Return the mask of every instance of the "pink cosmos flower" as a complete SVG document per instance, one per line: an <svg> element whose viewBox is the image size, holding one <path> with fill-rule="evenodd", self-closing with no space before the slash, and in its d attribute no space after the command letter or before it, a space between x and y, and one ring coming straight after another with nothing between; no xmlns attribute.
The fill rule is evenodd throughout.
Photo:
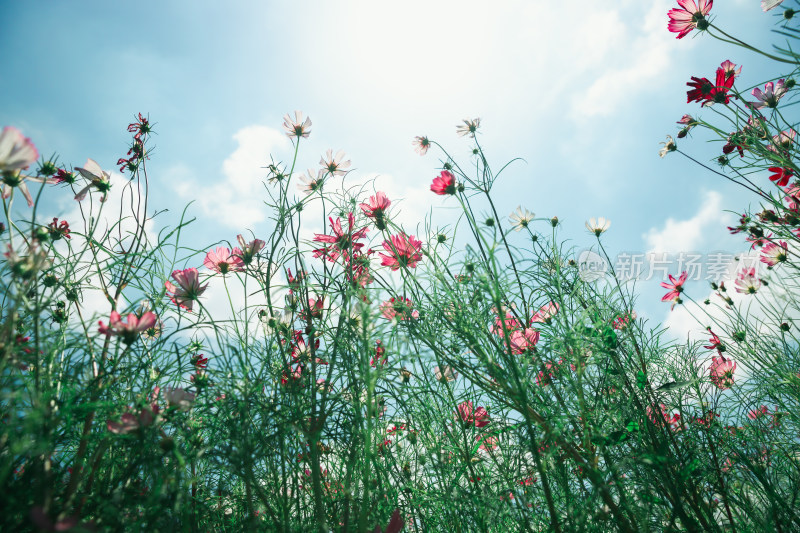
<svg viewBox="0 0 800 533"><path fill-rule="evenodd" d="M686 84L693 89L687 92L687 103L694 102L702 102L700 106L708 106L714 103L721 103L726 104L730 102L730 96L728 92L733 86L735 79L741 71L741 68L735 69L736 65L727 60L716 70L716 75L715 84L713 84L706 78L691 77L691 82Z"/></svg>
<svg viewBox="0 0 800 533"><path fill-rule="evenodd" d="M680 303L680 295L683 291L683 284L687 281L688 275L687 271L683 271L677 280L671 275L668 276L671 283L662 282L661 286L671 291L662 297L662 302L671 301L673 302L673 308L676 303Z"/></svg>
<svg viewBox="0 0 800 533"><path fill-rule="evenodd" d="M778 243L772 242L765 245L762 249L762 254L759 260L771 267L773 267L782 262L786 262L788 255L788 247L787 243L783 241L779 241Z"/></svg>
<svg viewBox="0 0 800 533"><path fill-rule="evenodd" d="M499 438L495 436L490 435L483 437L479 436L476 436L476 440L481 442L479 446L478 451L484 453L490 453L498 447Z"/></svg>
<svg viewBox="0 0 800 533"><path fill-rule="evenodd" d="M681 420L681 415L677 413L670 415L667 408L664 404L659 404L660 409L663 420L672 431L679 431L682 429ZM646 410L646 414L653 424L659 425L658 419L654 412L655 410L648 406Z"/></svg>
<svg viewBox="0 0 800 533"><path fill-rule="evenodd" d="M325 156L321 158L320 163L322 166L324 171L334 176L347 174L346 169L351 166L351 161L341 161L345 158L345 153L343 150L339 150L334 157L332 149L328 149Z"/></svg>
<svg viewBox="0 0 800 533"><path fill-rule="evenodd" d="M376 345L375 352L374 356L370 360L370 364L372 367L376 367L379 365L384 366L388 361L388 357L385 352L386 352L385 348L381 344L381 340L376 340Z"/></svg>
<svg viewBox="0 0 800 533"><path fill-rule="evenodd" d="M421 156L424 156L427 152L431 144L429 140L426 136L417 136L412 143L415 147L415 151Z"/></svg>
<svg viewBox="0 0 800 533"><path fill-rule="evenodd" d="M216 249L208 252L204 261L204 266L209 269L224 275L230 272L240 272L244 270L244 263L241 258L242 252L239 248L234 248L233 251L225 247L217 247Z"/></svg>
<svg viewBox="0 0 800 533"><path fill-rule="evenodd" d="M745 294L754 294L761 288L762 284L761 280L756 277L756 269L752 267L750 268L745 268L739 272L737 278L734 283L737 292Z"/></svg>
<svg viewBox="0 0 800 533"><path fill-rule="evenodd" d="M382 264L384 266L388 266L394 271L398 270L402 267L416 268L418 262L422 260L421 246L422 242L412 235L408 236L404 232L391 237L382 243L383 248L392 255L380 253Z"/></svg>
<svg viewBox="0 0 800 533"><path fill-rule="evenodd" d="M285 115L283 126L289 139L309 138L311 123L310 118L306 118L303 122L303 113L300 111L294 111L294 120L292 120L289 114Z"/></svg>
<svg viewBox="0 0 800 533"><path fill-rule="evenodd" d="M121 315L117 311L112 311L110 315L110 324L106 327L102 321L99 321L99 333L109 336L121 336L124 344L132 344L138 338L139 334L155 326L157 322L157 315L151 312L146 312L140 317L133 313L129 313L127 317L127 323L122 321Z"/></svg>
<svg viewBox="0 0 800 533"><path fill-rule="evenodd" d="M531 319L530 323L532 324L537 322L542 323L547 323L549 324L552 318L558 311L560 307L558 303L552 301L543 306L535 313Z"/></svg>
<svg viewBox="0 0 800 533"><path fill-rule="evenodd" d="M463 423L467 425L473 425L478 428L484 427L489 424L489 415L485 408L481 406L474 410L472 401L465 401L458 406L458 415Z"/></svg>
<svg viewBox="0 0 800 533"><path fill-rule="evenodd" d="M434 179L430 187L431 191L439 195L454 195L456 192L456 185L455 176L449 171L445 170L440 173L440 175Z"/></svg>
<svg viewBox="0 0 800 533"><path fill-rule="evenodd" d="M615 330L620 330L624 329L630 325L632 321L636 320L637 316L636 312L634 310L629 314L619 315L613 320L612 325Z"/></svg>
<svg viewBox="0 0 800 533"><path fill-rule="evenodd" d="M719 389L723 390L731 388L734 383L734 379L733 375L736 368L736 363L729 359L727 359L722 355L712 357L712 363L709 369L710 379Z"/></svg>
<svg viewBox="0 0 800 533"><path fill-rule="evenodd" d="M681 39L696 28L703 30L707 29L708 23L705 18L711 10L713 4L713 0L699 0L699 4L692 0L678 0L678 4L681 9L671 9L668 13L669 18L668 27L669 32L678 33L676 38Z"/></svg>
<svg viewBox="0 0 800 533"><path fill-rule="evenodd" d="M384 192L378 191L375 196L370 197L367 203L361 203L359 206L361 209L365 216L374 220L378 229L381 230L385 229L385 212L391 204L391 202L385 194Z"/></svg>
<svg viewBox="0 0 800 533"><path fill-rule="evenodd" d="M724 72L726 79L730 77L738 77L741 73L742 69L741 65L737 70L737 65L733 63L729 60L724 60L726 61L722 62L719 68Z"/></svg>
<svg viewBox="0 0 800 533"><path fill-rule="evenodd" d="M778 153L778 149L789 150L794 145L797 132L790 128L789 130L783 131L779 134L772 137L772 142L766 146L766 149L775 153Z"/></svg>
<svg viewBox="0 0 800 533"><path fill-rule="evenodd" d="M172 278L177 282L177 286L173 285L170 281L165 281L165 286L171 301L180 307L192 312L193 303L206 289L208 284L200 286L198 270L194 268L190 268L182 270L176 270L172 272Z"/></svg>
<svg viewBox="0 0 800 533"><path fill-rule="evenodd" d="M778 167L769 167L769 171L774 174L768 177L772 181L778 186L783 187L787 185L790 179L794 176L794 172L792 168Z"/></svg>
<svg viewBox="0 0 800 533"><path fill-rule="evenodd" d="M510 334L510 340L509 338L512 353L518 355L533 349L538 342L540 337L540 333L532 328L527 328L523 331L517 330Z"/></svg>
<svg viewBox="0 0 800 533"><path fill-rule="evenodd" d="M766 12L780 5L784 0L761 0L761 5L763 12Z"/></svg>
<svg viewBox="0 0 800 533"><path fill-rule="evenodd" d="M419 318L419 312L413 309L413 304L411 300L407 298L392 298L382 303L380 307L382 315L389 320L396 320L400 321Z"/></svg>
<svg viewBox="0 0 800 533"><path fill-rule="evenodd" d="M14 173L26 169L38 159L38 151L30 139L25 137L19 130L13 127L5 126L0 134L0 173Z"/></svg>
<svg viewBox="0 0 800 533"><path fill-rule="evenodd" d="M169 406L176 407L180 410L185 412L189 410L196 397L196 394L187 391L181 388L175 388L169 387L164 390L164 396Z"/></svg>
<svg viewBox="0 0 800 533"><path fill-rule="evenodd" d="M800 210L800 185L795 184L784 188L784 190L787 195L784 200L789 210Z"/></svg>
<svg viewBox="0 0 800 533"><path fill-rule="evenodd" d="M785 79L779 79L776 83L768 82L765 84L764 91L757 87L752 90L752 95L759 100L758 101L749 103L756 109L760 109L764 107L776 108L778 104L778 101L788 92L788 88L785 87Z"/></svg>
<svg viewBox="0 0 800 533"><path fill-rule="evenodd" d="M308 313L305 312L305 310L301 311L300 316L301 320L307 321L309 318L314 319L318 319L322 317L324 308L324 297L313 297L309 296L308 301Z"/></svg>
<svg viewBox="0 0 800 533"><path fill-rule="evenodd" d="M363 238L370 229L366 227L354 231L353 227L355 223L354 215L351 211L348 215L348 228L346 232L342 226L341 219L337 217L336 221L329 217L330 224L333 235L319 234L315 234L314 241L318 242L328 243L332 244L314 251L314 258L325 257L330 261L334 262L340 257L349 262L353 253L360 251L364 244L355 242Z"/></svg>
<svg viewBox="0 0 800 533"><path fill-rule="evenodd" d="M722 353L725 349L724 345L719 337L712 331L710 327L708 328L709 334L710 332L712 336L709 342L712 344L704 346L704 348L709 350L713 349L717 350L720 355L722 355Z"/></svg>
<svg viewBox="0 0 800 533"><path fill-rule="evenodd" d="M250 243L246 243L242 235L240 234L236 236L241 248L239 256L245 265L249 265L261 249L265 246L265 241L258 239L253 239Z"/></svg>
<svg viewBox="0 0 800 533"><path fill-rule="evenodd" d="M520 326L520 323L514 315L511 310L507 309L505 311L505 318L501 320L500 316L496 316L494 324L491 329L491 333L498 336L504 336L504 330L510 334ZM493 308L493 311L498 314L497 308Z"/></svg>
<svg viewBox="0 0 800 533"><path fill-rule="evenodd" d="M89 183L80 191L75 195L75 200L80 202L84 199L92 187L96 188L102 195L99 201L104 202L111 187L110 179L111 174L103 170L97 162L91 158L87 158L87 161L84 166L75 168Z"/></svg>

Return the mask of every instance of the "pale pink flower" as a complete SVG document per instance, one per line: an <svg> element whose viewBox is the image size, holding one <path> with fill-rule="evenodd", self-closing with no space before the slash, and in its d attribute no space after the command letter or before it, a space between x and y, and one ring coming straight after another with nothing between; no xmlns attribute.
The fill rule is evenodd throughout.
<svg viewBox="0 0 800 533"><path fill-rule="evenodd" d="M760 279L756 277L756 270L753 266L752 268L746 268L739 272L735 284L736 291L740 293L749 294L755 294L760 287L761 289L762 283Z"/></svg>
<svg viewBox="0 0 800 533"><path fill-rule="evenodd" d="M400 321L419 318L419 312L413 308L413 302L407 298L392 298L381 304L380 309L383 316L389 320L396 320Z"/></svg>
<svg viewBox="0 0 800 533"><path fill-rule="evenodd" d="M463 119L463 125L458 125L456 131L459 136L469 136L474 138L477 131L480 125L480 117L472 120Z"/></svg>
<svg viewBox="0 0 800 533"><path fill-rule="evenodd" d="M300 111L294 111L294 120L292 120L289 114L285 115L283 126L287 136L291 139L308 138L312 123L308 117L303 122L303 113Z"/></svg>
<svg viewBox="0 0 800 533"><path fill-rule="evenodd" d="M181 388L175 388L169 387L164 390L164 397L169 405L170 406L175 407L184 412L189 410L196 397L196 394L187 391Z"/></svg>
<svg viewBox="0 0 800 533"><path fill-rule="evenodd" d="M532 328L527 328L521 331L519 329L510 334L510 344L512 353L518 355L533 349L538 342L540 337L540 333Z"/></svg>
<svg viewBox="0 0 800 533"><path fill-rule="evenodd" d="M496 314L494 324L491 329L491 333L498 336L504 336L504 328L509 334L520 327L520 323L516 318L511 309L504 309L504 319L500 318L497 308L493 308L494 313Z"/></svg>
<svg viewBox="0 0 800 533"><path fill-rule="evenodd" d="M255 239L248 243L246 243L242 235L240 234L236 236L241 248L239 256L244 264L246 265L250 264L258 252L265 246L265 242L259 239Z"/></svg>
<svg viewBox="0 0 800 533"><path fill-rule="evenodd" d="M736 65L729 60L725 60L725 61L721 63L720 68L724 74L726 79L731 77L735 78L739 76L742 70L742 65L737 70Z"/></svg>
<svg viewBox="0 0 800 533"><path fill-rule="evenodd" d="M789 210L800 210L800 185L795 184L787 186L783 189L787 195L784 199Z"/></svg>
<svg viewBox="0 0 800 533"><path fill-rule="evenodd" d="M417 136L412 143L415 147L415 151L421 156L424 156L427 152L431 144L429 140L426 136Z"/></svg>
<svg viewBox="0 0 800 533"><path fill-rule="evenodd" d="M99 201L104 202L111 187L110 178L110 173L103 171L99 164L91 158L87 158L87 162L83 166L74 168L86 179L90 182L80 191L75 196L75 200L82 201L86 196L91 188L95 187L102 195Z"/></svg>
<svg viewBox="0 0 800 533"><path fill-rule="evenodd" d="M338 175L346 175L346 169L351 166L351 160L343 161L345 154L344 150L340 150L333 156L333 150L328 149L325 156L321 158L320 163L325 171L335 176Z"/></svg>
<svg viewBox="0 0 800 533"><path fill-rule="evenodd" d="M775 108L778 104L778 101L785 95L788 90L785 86L785 79L779 79L776 83L768 82L765 84L764 91L757 87L752 90L752 95L759 101L750 103L754 108L759 109L765 107Z"/></svg>
<svg viewBox="0 0 800 533"><path fill-rule="evenodd" d="M773 152L778 153L778 148L788 150L794 145L797 133L794 129L789 129L771 137L773 142L766 146L766 149Z"/></svg>
<svg viewBox="0 0 800 533"><path fill-rule="evenodd" d="M110 324L106 327L102 321L99 321L99 333L109 336L121 336L124 344L132 344L138 337L140 333L144 333L151 328L155 327L158 319L156 315L152 312L146 312L140 317L133 313L129 313L127 317L127 323L122 321L121 315L116 311L112 311L110 315Z"/></svg>
<svg viewBox="0 0 800 533"><path fill-rule="evenodd" d="M485 408L481 406L474 410L472 401L465 401L458 406L458 416L460 417L461 421L468 425L473 425L478 428L484 427L489 424L489 415Z"/></svg>
<svg viewBox="0 0 800 533"><path fill-rule="evenodd" d="M383 248L392 255L380 253L382 264L384 266L388 266L394 271L398 270L402 267L416 268L418 262L422 260L421 246L422 242L412 235L408 236L404 232L397 235L391 236L389 240L385 240L382 244Z"/></svg>
<svg viewBox="0 0 800 533"><path fill-rule="evenodd" d="M712 363L709 369L710 377L711 380L718 388L723 390L731 388L734 383L734 379L733 375L736 368L736 363L720 354L719 356L712 356Z"/></svg>
<svg viewBox="0 0 800 533"><path fill-rule="evenodd" d="M551 319L558 312L560 307L558 303L552 301L543 306L535 313L531 319L530 323L532 324L537 322L540 323L550 323Z"/></svg>
<svg viewBox="0 0 800 533"><path fill-rule="evenodd" d="M176 286L169 281L165 281L165 286L171 301L180 307L192 312L193 303L206 289L208 284L200 286L198 270L194 268L189 268L182 270L176 270L171 273L172 277L179 284Z"/></svg>
<svg viewBox="0 0 800 533"><path fill-rule="evenodd" d="M759 260L771 267L773 267L782 262L786 261L788 257L788 247L787 243L783 241L779 241L778 243L772 242L765 245L762 249L762 254Z"/></svg>
<svg viewBox="0 0 800 533"><path fill-rule="evenodd" d="M38 151L30 139L25 137L19 130L13 127L5 126L0 134L0 173L5 173L9 172L14 173L26 169L38 159Z"/></svg>
<svg viewBox="0 0 800 533"><path fill-rule="evenodd" d="M684 271L677 280L671 275L668 276L671 283L662 282L660 286L671 290L667 294L662 297L662 302L671 301L673 302L672 308L674 308L675 304L680 302L680 294L684 291L683 286L688 277L688 273Z"/></svg>
<svg viewBox="0 0 800 533"><path fill-rule="evenodd" d="M713 0L699 0L699 4L692 0L677 0L681 9L671 9L668 13L669 19L668 26L668 30L674 33L678 33L677 38L681 39L696 28L706 29L708 23L705 18L711 9L713 4Z"/></svg>
<svg viewBox="0 0 800 533"><path fill-rule="evenodd" d="M313 169L307 169L307 175L300 176L300 182L297 186L298 190L299 190L308 196L313 193L322 190L324 184L325 170L321 169L318 170L315 178Z"/></svg>
<svg viewBox="0 0 800 533"><path fill-rule="evenodd" d="M244 270L244 263L241 258L242 252L239 248L234 248L233 251L225 247L219 247L208 252L204 261L204 266L210 270L223 274L230 272L239 272Z"/></svg>
<svg viewBox="0 0 800 533"><path fill-rule="evenodd" d="M763 12L766 12L780 5L784 0L761 0L761 5Z"/></svg>
<svg viewBox="0 0 800 533"><path fill-rule="evenodd" d="M498 437L492 435L482 436L476 436L476 440L480 442L479 446L478 451L484 453L490 453L498 447L499 439Z"/></svg>
<svg viewBox="0 0 800 533"><path fill-rule="evenodd" d="M434 376L437 381L453 381L457 379L459 375L453 368L449 366L444 366L442 369L438 366L434 366Z"/></svg>

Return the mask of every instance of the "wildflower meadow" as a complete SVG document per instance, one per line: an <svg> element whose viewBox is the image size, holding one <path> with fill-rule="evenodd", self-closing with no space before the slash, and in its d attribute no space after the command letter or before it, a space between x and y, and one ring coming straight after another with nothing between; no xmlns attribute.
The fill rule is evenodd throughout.
<svg viewBox="0 0 800 533"><path fill-rule="evenodd" d="M614 267L605 243L616 213L587 213L585 226L603 273L586 268L557 215L536 216L524 201L511 213L500 211L492 188L520 171L515 161L497 161L481 143L482 119L466 118L455 128L461 142L452 147L424 134L408 141L429 167L429 192L457 215L453 224L439 225L436 210L414 227L397 222L404 202L372 184L352 185L353 164L344 149L312 154L304 148L319 126L304 111L287 113L281 129L292 145L292 158L263 160L263 198L271 230L243 227L221 242L188 242L192 208L177 211L171 223L153 232L153 200L163 186L147 167L162 154L154 148L157 133L171 124L136 109L118 160L95 160L88 145L85 160L66 162L42 153L19 125L3 125L0 147L4 217L0 227L0 531L35 531L560 532L800 532L800 188L796 115L800 2L762 0L760 15L776 19L769 48L755 46L727 32L724 7L709 0L679 0L661 17L677 48L690 39L722 43L730 55L709 58L717 67L686 79L686 113L670 125L660 152L653 138L653 167L689 160L699 179L731 181L748 192L750 206L724 206L741 214L737 225L726 229L742 239L734 283L711 282L712 295L692 284L690 268L675 268L663 281L663 309L689 310L707 339L674 339L667 327L639 317L640 294ZM48 212L47 197L68 197L81 216L65 219ZM223 303L209 304L210 287L219 287ZM665 201L681 192L660 183ZM711 145L714 157L697 156L700 145ZM103 213L113 208L122 214L109 222Z"/></svg>

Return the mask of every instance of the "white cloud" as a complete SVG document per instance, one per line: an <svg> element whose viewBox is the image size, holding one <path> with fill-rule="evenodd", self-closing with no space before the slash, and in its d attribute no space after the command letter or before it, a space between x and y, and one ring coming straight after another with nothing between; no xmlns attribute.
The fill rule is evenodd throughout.
<svg viewBox="0 0 800 533"><path fill-rule="evenodd" d="M219 223L231 228L241 231L265 220L267 213L263 203L264 193L262 183L267 174L264 168L269 162L270 154L288 148L290 144L285 135L279 131L265 126L251 125L237 131L232 137L238 142L237 148L222 164L222 180L217 180L197 177L190 167L182 165L174 166L169 172L169 182L174 183L174 189L184 200L195 200L197 205L204 213ZM209 182L213 185L203 185Z"/></svg>
<svg viewBox="0 0 800 533"><path fill-rule="evenodd" d="M702 249L711 242L709 236L715 233L711 230L730 224L730 214L723 212L722 207L722 197L718 192L710 191L705 194L699 210L693 217L683 220L667 219L662 229L651 228L643 237L649 252L662 253L669 253L690 252Z"/></svg>

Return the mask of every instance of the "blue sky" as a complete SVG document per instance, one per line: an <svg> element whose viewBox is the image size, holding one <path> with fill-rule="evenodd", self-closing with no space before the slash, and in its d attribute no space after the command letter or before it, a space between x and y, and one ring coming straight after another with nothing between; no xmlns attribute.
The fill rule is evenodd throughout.
<svg viewBox="0 0 800 533"><path fill-rule="evenodd" d="M125 128L137 112L147 113L156 124L155 150L149 164L155 207L171 209L163 223L174 223L187 202L196 200L189 212L199 219L187 238L198 247L252 229L258 237L270 229L261 183L269 152L286 161L292 148L281 132L282 115L297 108L313 119L312 135L301 152L302 168L315 166L326 149L344 149L352 161L354 183L379 174L376 184L393 198L405 197L403 220L412 222L444 201L427 190L439 164L436 152L420 158L410 143L415 135L429 135L463 161L469 160L470 143L454 134L462 118L482 118L480 140L496 168L515 157L522 157L495 186L499 212L510 213L519 203L543 217L558 216L563 222L561 236L582 249L593 242L582 225L590 217L605 216L613 221L604 243L613 254L665 247L683 251L746 250L743 243L727 234L725 209L740 211L750 200L746 193L679 157L658 158L659 141L678 130L675 123L684 113L709 114L685 102L686 83L692 75L710 76L725 58L743 66L740 89L775 76L756 55L694 34L679 41L666 30L667 12L675 2L623 0L610 3L582 0L566 3L537 1L347 2L56 2L51 1L1 2L0 67L0 125L14 125L31 137L43 155L58 154L61 161L78 167L90 156L110 171L130 140ZM765 43L778 18L761 12L758 0L731 0L714 5L716 24L754 44ZM661 321L669 314L657 280L640 281L641 314ZM705 162L717 155L721 145L699 136L679 144ZM43 217L71 212L71 195L63 194Z"/></svg>

